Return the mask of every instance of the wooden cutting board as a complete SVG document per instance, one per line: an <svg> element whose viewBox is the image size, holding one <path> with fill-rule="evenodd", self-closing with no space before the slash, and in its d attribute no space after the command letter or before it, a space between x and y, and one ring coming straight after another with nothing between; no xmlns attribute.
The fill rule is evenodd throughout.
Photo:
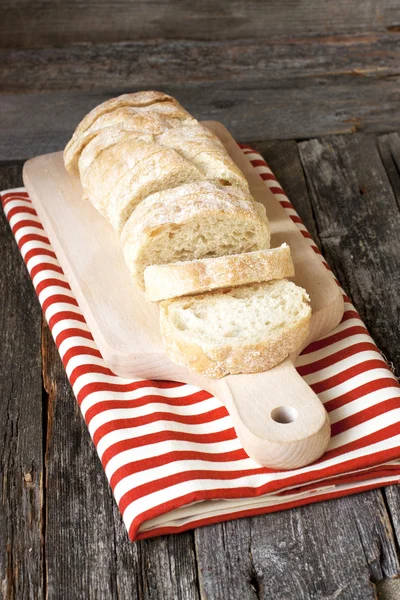
<svg viewBox="0 0 400 600"><path fill-rule="evenodd" d="M214 394L225 404L232 418L238 435L248 454L262 465L280 469L296 468L314 461L323 454L329 441L330 429L326 412L318 398L298 374L293 365L294 355L266 373L246 375L233 375L217 380L195 374L173 363L165 354L159 332L158 306L145 301L143 293L131 282L115 232L89 202L84 202L79 178L69 175L63 165L62 152L32 158L24 165L23 176L25 185L98 346L109 368L120 377L176 380L196 385ZM218 122L205 122L207 126L221 139L232 158L247 177L253 197L265 205L271 228L271 248L286 242L290 245L296 272L294 281L306 289L311 298L312 312L311 329L307 344L326 334L340 322L343 312L342 294L333 278L243 154L225 127Z"/></svg>

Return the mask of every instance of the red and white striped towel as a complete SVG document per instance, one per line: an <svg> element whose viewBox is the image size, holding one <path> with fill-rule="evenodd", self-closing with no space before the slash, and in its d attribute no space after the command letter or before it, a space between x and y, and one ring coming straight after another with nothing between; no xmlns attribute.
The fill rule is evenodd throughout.
<svg viewBox="0 0 400 600"><path fill-rule="evenodd" d="M327 452L318 462L300 469L286 472L274 471L261 467L247 456L237 438L227 411L217 398L195 387L181 383L118 378L108 369L100 354L44 230L25 190L21 188L1 193L3 207L29 272L76 397L113 491L131 540L180 531L223 520L270 512L353 493L400 481L400 387L375 345L349 299L345 297L345 312L342 322L333 332L306 348L298 358L297 369L328 409L332 428L332 438ZM261 156L248 147L241 148L314 249L319 252L296 212Z"/></svg>

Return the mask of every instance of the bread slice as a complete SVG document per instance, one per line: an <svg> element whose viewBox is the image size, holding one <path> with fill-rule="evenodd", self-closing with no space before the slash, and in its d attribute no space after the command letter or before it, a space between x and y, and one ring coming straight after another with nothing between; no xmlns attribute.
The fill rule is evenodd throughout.
<svg viewBox="0 0 400 600"><path fill-rule="evenodd" d="M122 230L121 241L126 263L136 283L144 290L144 270L148 265L170 263L195 259L241 253L268 248L270 240L269 229L264 206L254 201L251 196L235 186L226 186L216 183L202 181L184 185L153 194L141 202L133 212Z"/></svg>
<svg viewBox="0 0 400 600"><path fill-rule="evenodd" d="M159 265L151 265L146 268L144 274L146 298L151 301L159 301L181 296L197 294L217 289L240 286L246 284L290 277L294 276L294 266L291 258L290 249L287 244L283 244L278 248L270 249L203 259Z"/></svg>
<svg viewBox="0 0 400 600"><path fill-rule="evenodd" d="M308 296L305 290L286 280L257 283L224 291L216 291L201 295L179 298L165 301L160 304L160 322L161 332L166 352L174 362L206 376L217 378L230 374L262 372L269 369L283 361L290 353L300 348L308 336L311 313Z"/></svg>
<svg viewBox="0 0 400 600"><path fill-rule="evenodd" d="M134 131L141 131L145 133L158 134L172 126L180 123L189 122L198 123L173 97L160 92L152 91L145 91L132 94L126 94L109 100L96 107L84 117L77 127L71 139L64 150L64 162L68 172L78 174L78 161L81 153L84 148L102 128L118 124L124 124L127 129Z"/></svg>

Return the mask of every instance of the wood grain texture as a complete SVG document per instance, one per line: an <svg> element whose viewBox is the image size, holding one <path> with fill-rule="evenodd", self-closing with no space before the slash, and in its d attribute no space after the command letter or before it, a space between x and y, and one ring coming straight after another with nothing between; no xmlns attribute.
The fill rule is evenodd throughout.
<svg viewBox="0 0 400 600"><path fill-rule="evenodd" d="M379 155L376 138L372 136L338 136L303 142L298 144L323 251L345 290L350 296L378 346L393 367L395 374L400 372L400 354L398 320L398 299L400 295L400 215L397 203L386 172Z"/></svg>
<svg viewBox="0 0 400 600"><path fill-rule="evenodd" d="M200 596L198 586L197 569L194 544L194 535L192 531L178 535L171 535L143 541L137 543L140 558L139 571L142 582L142 589L139 598L154 599L175 598L179 600L199 600ZM124 576L125 580L130 577L130 569L126 569ZM127 598L131 597L127 594Z"/></svg>
<svg viewBox="0 0 400 600"><path fill-rule="evenodd" d="M98 42L114 42L141 39L170 38L203 39L239 39L244 37L263 38L306 35L334 32L349 32L381 31L399 24L399 7L394 0L339 0L333 4L327 0L306 0L282 2L271 0L267 5L261 0L233 0L228 3L217 4L209 0L194 4L188 0L173 0L167 3L161 1L139 0L133 3L128 0L120 0L117 8L111 2L91 0L71 0L67 3L56 3L46 0L32 4L25 0L3 0L2 5L2 17L0 31L1 46L6 47L33 47L85 41Z"/></svg>
<svg viewBox="0 0 400 600"><path fill-rule="evenodd" d="M393 485L385 488L384 492L388 510L390 514L394 532L398 547L400 547L400 485Z"/></svg>
<svg viewBox="0 0 400 600"><path fill-rule="evenodd" d="M381 16L383 17L386 29L390 31L400 31L400 23L399 4L398 0L386 0L384 5L383 16L381 12Z"/></svg>
<svg viewBox="0 0 400 600"><path fill-rule="evenodd" d="M369 77L355 78L351 75L317 79L314 83L306 78L293 85L288 81L281 85L272 85L266 79L249 82L224 82L173 84L158 87L174 96L198 119L210 119L222 121L238 141L269 139L305 138L334 133L347 133L358 131L386 133L400 127L400 95L399 76L383 78L378 84ZM0 95L2 114L0 125L0 161L26 158L59 150L64 147L81 118L92 108L103 101L125 91L121 89L112 93L88 92L36 92L20 94L12 93ZM138 91L143 86L130 86L127 91Z"/></svg>
<svg viewBox="0 0 400 600"><path fill-rule="evenodd" d="M183 85L191 82L196 84L229 82L242 83L268 82L269 86L287 88L318 81L326 82L333 78L338 82L356 85L359 78L377 82L399 74L400 50L398 33L372 33L355 35L319 35L311 38L255 39L224 41L154 40L106 44L83 43L54 48L6 49L0 50L0 78L3 90L8 92L59 91L65 90L110 92L125 89L148 89L173 83Z"/></svg>
<svg viewBox="0 0 400 600"><path fill-rule="evenodd" d="M274 40L204 41L151 41L114 44L82 44L52 49L0 50L0 70L2 119L0 125L0 160L20 159L57 150L64 146L78 122L93 106L124 91L137 91L144 88L160 88L173 94L199 119L221 119L238 140L302 138L332 133L348 133L354 131L370 131L387 132L400 127L400 95L399 76L400 53L397 33L378 33L358 36L320 36L316 38Z"/></svg>
<svg viewBox="0 0 400 600"><path fill-rule="evenodd" d="M42 386L40 362L40 338L41 312L28 274L4 214L0 210L0 250L1 254L0 287L1 308L0 315L0 562L0 592L5 600L20 600L41 598L43 591L43 555L42 538L44 525L42 512L43 494L42 409ZM0 189L21 185L21 168L1 166L0 171Z"/></svg>
<svg viewBox="0 0 400 600"><path fill-rule="evenodd" d="M380 490L359 495L265 516L229 522L199 529L195 531L200 583L204 598L211 600L226 598L233 600L289 600L335 600L375 600L375 584L384 577L392 577L398 573L399 567L391 527Z"/></svg>
<svg viewBox="0 0 400 600"><path fill-rule="evenodd" d="M396 198L397 204L400 211L400 137L399 133L389 133L391 134L380 136L378 139L378 143L380 155L385 168L393 191Z"/></svg>

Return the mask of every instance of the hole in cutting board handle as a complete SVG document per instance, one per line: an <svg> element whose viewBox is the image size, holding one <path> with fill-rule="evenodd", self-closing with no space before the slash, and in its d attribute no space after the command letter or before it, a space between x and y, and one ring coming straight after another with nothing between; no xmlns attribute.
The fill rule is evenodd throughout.
<svg viewBox="0 0 400 600"><path fill-rule="evenodd" d="M293 422L297 420L298 415L298 411L294 408L290 406L286 405L282 405L272 410L271 415L272 419L276 422L282 424L288 424Z"/></svg>

